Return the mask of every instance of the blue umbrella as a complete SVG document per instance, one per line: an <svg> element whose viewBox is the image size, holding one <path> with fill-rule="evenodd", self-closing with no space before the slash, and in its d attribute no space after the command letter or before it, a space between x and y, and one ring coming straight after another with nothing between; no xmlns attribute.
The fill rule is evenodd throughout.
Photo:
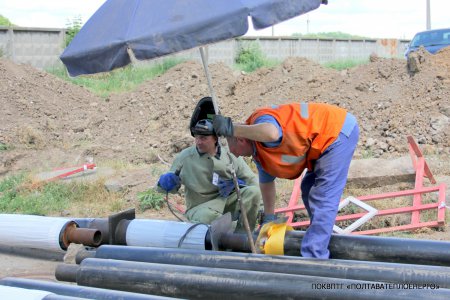
<svg viewBox="0 0 450 300"><path fill-rule="evenodd" d="M324 0L168 0L108 0L101 6L82 28L60 57L71 76L110 71L116 68L125 66L131 62L130 52L139 60L150 59L224 40L244 35L248 30L248 16L250 16L255 29L262 29L318 8Z"/></svg>
<svg viewBox="0 0 450 300"><path fill-rule="evenodd" d="M262 29L318 8L325 0L107 0L82 28L60 57L71 76L109 71L129 64L133 56L140 60L150 59L178 52L183 50L199 47L215 113L219 113L216 99L206 61L203 46L212 43L244 35L248 30L248 17L250 16L255 29ZM246 216L245 208L240 200L239 187L233 165L231 169L234 180L244 222L252 252L256 252Z"/></svg>

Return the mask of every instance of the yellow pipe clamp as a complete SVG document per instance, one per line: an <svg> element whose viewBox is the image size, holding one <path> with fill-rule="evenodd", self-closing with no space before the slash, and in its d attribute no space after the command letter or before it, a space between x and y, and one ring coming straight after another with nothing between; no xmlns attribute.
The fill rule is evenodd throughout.
<svg viewBox="0 0 450 300"><path fill-rule="evenodd" d="M256 241L256 247L258 252L263 254L272 255L284 255L284 240L286 231L290 231L294 229L291 226L287 225L285 218L264 224L260 231L260 232Z"/></svg>

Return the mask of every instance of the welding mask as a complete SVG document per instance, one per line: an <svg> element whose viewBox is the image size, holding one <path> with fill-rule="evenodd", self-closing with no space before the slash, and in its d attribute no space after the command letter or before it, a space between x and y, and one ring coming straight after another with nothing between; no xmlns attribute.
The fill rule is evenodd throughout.
<svg viewBox="0 0 450 300"><path fill-rule="evenodd" d="M212 120L215 113L213 104L212 99L211 97L202 97L204 98L200 99L195 108L192 114L189 127L191 132L191 135L194 136L194 134L193 130L197 125L200 121L208 121ZM211 133L207 134L210 135L214 135L214 134L211 128ZM202 126L206 126L204 122ZM196 134L200 134L202 133L198 133Z"/></svg>
<svg viewBox="0 0 450 300"><path fill-rule="evenodd" d="M198 121L195 126L191 128L191 133L193 136L197 135L201 135L206 136L215 135L215 133L213 127L212 121L207 119L203 119L203 120Z"/></svg>

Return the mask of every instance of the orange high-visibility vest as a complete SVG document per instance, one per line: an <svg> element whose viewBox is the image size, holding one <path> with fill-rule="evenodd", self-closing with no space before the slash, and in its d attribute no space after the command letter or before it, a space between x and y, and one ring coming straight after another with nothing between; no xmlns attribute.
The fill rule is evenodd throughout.
<svg viewBox="0 0 450 300"><path fill-rule="evenodd" d="M265 171L270 175L281 178L292 179L299 177L304 169L313 170L314 163L327 148L331 144L336 140L343 126L347 112L345 109L327 104L313 103L293 103L291 104L281 105L263 108L256 110L246 121L247 124L253 124L257 118L263 115L271 115L277 120L281 127L283 132L283 136L279 146L272 148L266 147L260 142L255 142L256 150L255 160L259 162Z"/></svg>

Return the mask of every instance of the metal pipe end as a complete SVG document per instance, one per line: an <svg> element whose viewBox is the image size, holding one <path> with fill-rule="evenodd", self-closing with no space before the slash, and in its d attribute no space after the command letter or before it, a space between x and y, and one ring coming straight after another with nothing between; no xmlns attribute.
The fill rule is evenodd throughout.
<svg viewBox="0 0 450 300"><path fill-rule="evenodd" d="M100 231L96 229L84 228L79 228L71 226L72 227L68 227L67 232L66 230L67 239L69 242L86 245L87 246L91 246L96 247L100 245L102 240L102 235Z"/></svg>
<svg viewBox="0 0 450 300"><path fill-rule="evenodd" d="M82 261L87 258L95 258L96 252L96 251L87 250L81 249L83 250L78 251L75 257L75 260L76 264L81 264Z"/></svg>
<svg viewBox="0 0 450 300"><path fill-rule="evenodd" d="M77 282L77 274L80 267L79 265L69 264L58 264L55 270L55 278L60 281L73 282Z"/></svg>

